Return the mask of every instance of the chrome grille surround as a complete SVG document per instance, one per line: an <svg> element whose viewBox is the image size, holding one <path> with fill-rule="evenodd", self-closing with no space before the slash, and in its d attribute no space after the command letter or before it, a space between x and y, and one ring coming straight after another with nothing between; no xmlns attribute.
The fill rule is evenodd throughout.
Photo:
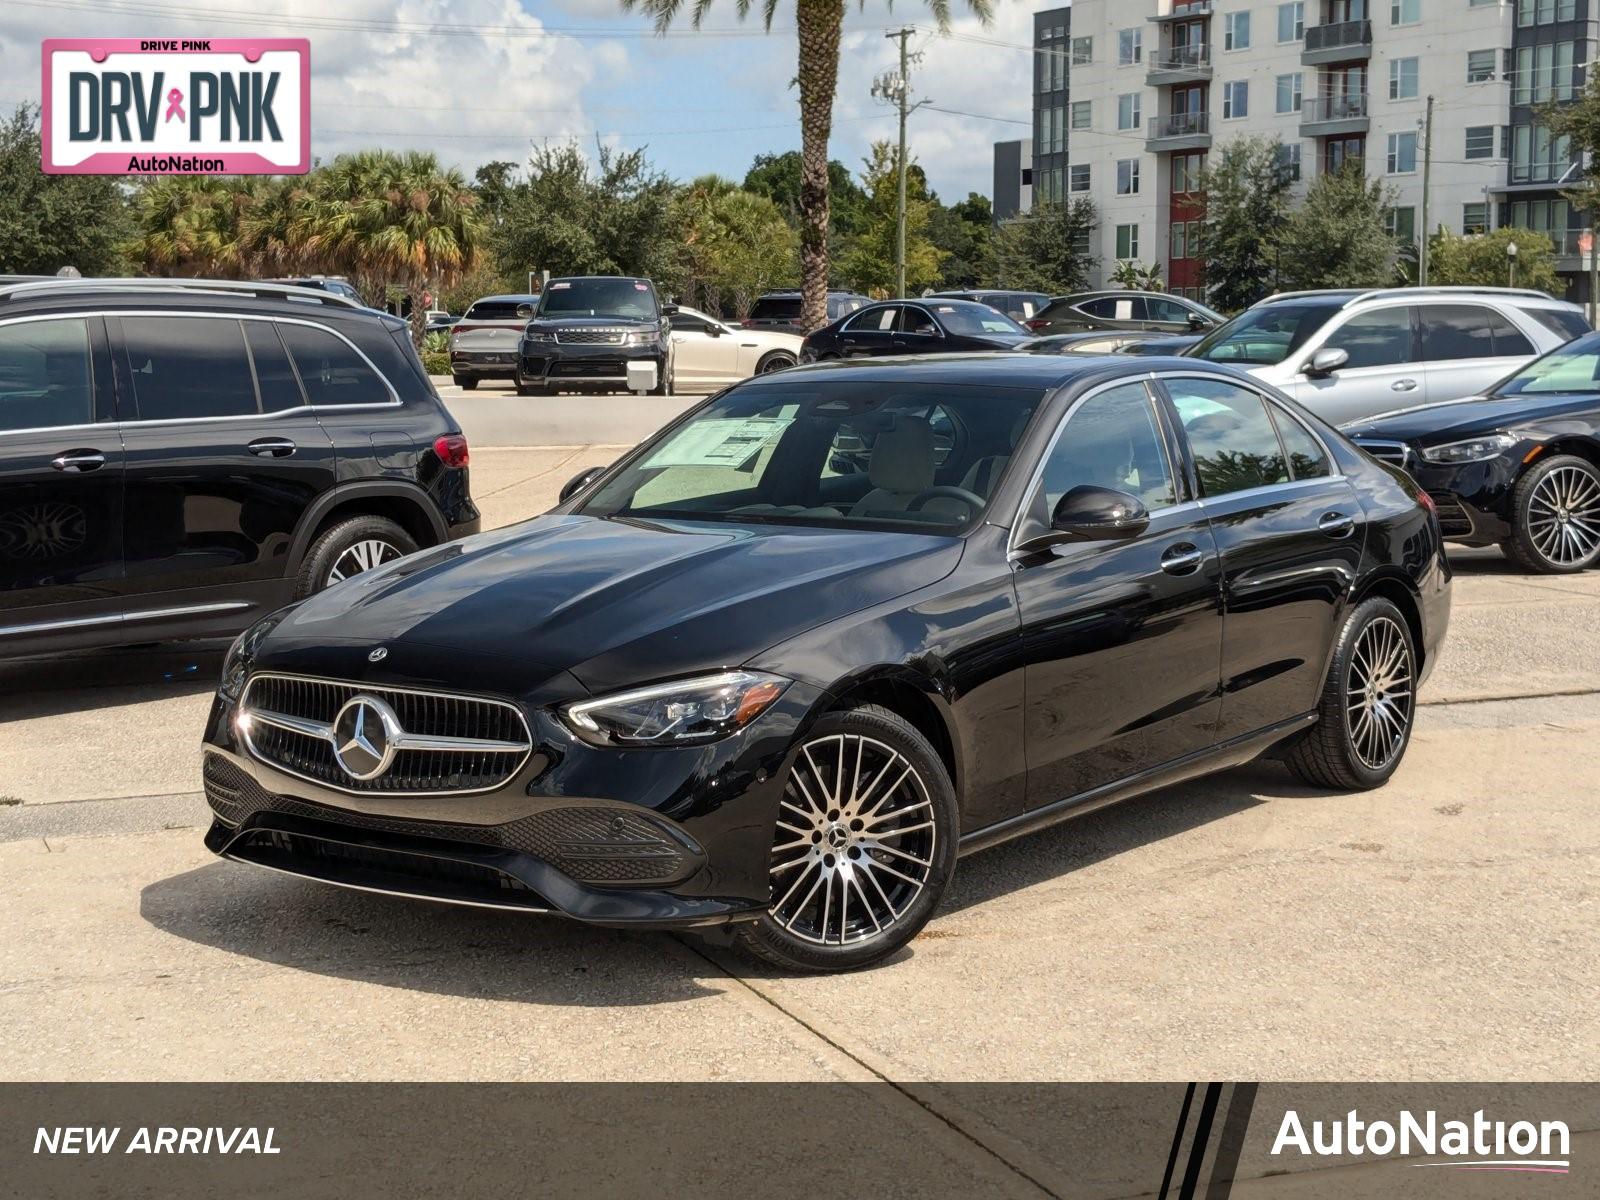
<svg viewBox="0 0 1600 1200"><path fill-rule="evenodd" d="M1397 467L1410 473L1413 457L1410 446L1403 442L1356 437L1352 439L1355 444L1378 460Z"/></svg>
<svg viewBox="0 0 1600 1200"><path fill-rule="evenodd" d="M619 345L624 344L627 332L609 328L588 329L568 328L555 331L555 339L558 343L571 344L586 344Z"/></svg>
<svg viewBox="0 0 1600 1200"><path fill-rule="evenodd" d="M520 771L532 753L532 738L523 712L508 700L384 685L374 685L265 671L249 678L239 703L238 726L249 755L278 770L319 785L350 794L374 796L429 796L481 793L502 787ZM395 716L397 740L388 766L370 779L355 778L343 767L335 752L334 726L341 712L359 696L382 701Z"/></svg>

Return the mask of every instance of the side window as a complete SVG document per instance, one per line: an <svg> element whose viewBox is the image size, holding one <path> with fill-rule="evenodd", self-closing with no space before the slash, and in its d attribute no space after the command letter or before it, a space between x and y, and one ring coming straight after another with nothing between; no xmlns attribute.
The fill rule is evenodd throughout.
<svg viewBox="0 0 1600 1200"><path fill-rule="evenodd" d="M707 322L697 317L680 312L670 318L671 333L682 333L705 334L708 327Z"/></svg>
<svg viewBox="0 0 1600 1200"><path fill-rule="evenodd" d="M84 319L56 319L40 321L22 321L0 327L0 431L16 431L94 423L94 408L88 324Z"/></svg>
<svg viewBox="0 0 1600 1200"><path fill-rule="evenodd" d="M1510 321L1500 313L1489 309L1488 318L1493 340L1493 352L1496 357L1513 356L1531 356L1537 353L1526 337L1512 325Z"/></svg>
<svg viewBox="0 0 1600 1200"><path fill-rule="evenodd" d="M1369 311L1353 316L1331 334L1323 348L1346 350L1348 355L1347 368L1372 367L1402 364L1414 361L1410 307L1402 306Z"/></svg>
<svg viewBox="0 0 1600 1200"><path fill-rule="evenodd" d="M308 326L284 322L279 324L279 331L292 357L308 400L313 406L334 406L389 403L392 397L383 382L366 362L348 343L328 331Z"/></svg>
<svg viewBox="0 0 1600 1200"><path fill-rule="evenodd" d="M1174 378L1165 380L1194 458L1203 496L1212 498L1247 489L1290 481L1279 440L1260 396L1245 388L1212 379Z"/></svg>
<svg viewBox="0 0 1600 1200"><path fill-rule="evenodd" d="M941 331L931 315L926 310L916 306L907 306L902 309L902 330L910 334L925 336L939 336Z"/></svg>
<svg viewBox="0 0 1600 1200"><path fill-rule="evenodd" d="M1173 479L1149 394L1142 384L1119 385L1086 399L1070 417L1051 450L1042 474L1047 513L1074 487L1085 485L1105 487L1137 495L1151 511L1176 503Z"/></svg>
<svg viewBox="0 0 1600 1200"><path fill-rule="evenodd" d="M1144 298L1148 313L1148 319L1176 323L1186 323L1191 311L1174 301L1162 297L1150 296Z"/></svg>
<svg viewBox="0 0 1600 1200"><path fill-rule="evenodd" d="M268 321L245 321L243 325L246 339L251 353L264 412L276 412L302 407L306 402L274 324Z"/></svg>
<svg viewBox="0 0 1600 1200"><path fill-rule="evenodd" d="M1322 445L1300 421L1281 408L1272 405L1271 411L1282 445L1287 455L1292 477L1296 480L1329 477L1332 473L1331 463Z"/></svg>
<svg viewBox="0 0 1600 1200"><path fill-rule="evenodd" d="M1086 302L1080 306L1085 313L1103 319L1126 320L1136 320L1145 319L1145 309L1141 298L1131 297L1102 297Z"/></svg>
<svg viewBox="0 0 1600 1200"><path fill-rule="evenodd" d="M1421 308L1423 328L1423 360L1430 362L1493 357L1493 339L1488 319L1490 310L1478 305L1426 305Z"/></svg>
<svg viewBox="0 0 1600 1200"><path fill-rule="evenodd" d="M888 305L879 308L866 309L852 319L842 328L844 332L866 333L871 332L884 332L893 331L895 324L896 306Z"/></svg>
<svg viewBox="0 0 1600 1200"><path fill-rule="evenodd" d="M260 411L240 321L233 319L175 316L171 317L121 317L122 338L140 421L191 419L253 415Z"/></svg>

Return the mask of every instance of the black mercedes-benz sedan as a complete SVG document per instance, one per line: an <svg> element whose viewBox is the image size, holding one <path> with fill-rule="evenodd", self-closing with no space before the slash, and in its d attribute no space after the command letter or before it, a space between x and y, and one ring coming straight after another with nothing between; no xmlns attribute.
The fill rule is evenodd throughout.
<svg viewBox="0 0 1600 1200"><path fill-rule="evenodd" d="M986 304L956 299L931 298L874 304L848 314L804 338L799 356L803 363L844 358L878 357L961 352L989 352L1013 349L1032 337L1028 330L1006 314Z"/></svg>
<svg viewBox="0 0 1600 1200"><path fill-rule="evenodd" d="M1563 345L1518 370L1481 396L1407 410L1352 424L1345 431L1373 455L1406 469L1436 502L1444 535L1450 541L1479 546L1499 545L1509 558L1531 572L1556 574L1580 571L1600 563L1600 334L1589 334Z"/></svg>
<svg viewBox="0 0 1600 1200"><path fill-rule="evenodd" d="M883 960L918 933L950 882L958 856L1135 794L1271 753L1315 786L1357 790L1384 784L1407 750L1417 690L1436 658L1449 616L1450 576L1435 515L1412 482L1241 371L1187 360L1005 355L826 364L758 377L711 397L614 464L576 476L550 514L372 570L258 623L231 648L205 736L204 781L215 819L206 843L223 857L346 886L628 926L717 927L747 952L790 970L841 970Z"/></svg>

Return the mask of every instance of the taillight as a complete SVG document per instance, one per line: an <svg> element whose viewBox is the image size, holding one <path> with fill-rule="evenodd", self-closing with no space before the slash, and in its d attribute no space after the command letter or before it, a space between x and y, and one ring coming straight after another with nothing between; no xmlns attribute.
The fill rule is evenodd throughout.
<svg viewBox="0 0 1600 1200"><path fill-rule="evenodd" d="M756 327L756 323L754 319L750 318L746 318L741 321L741 326L745 328L752 328Z"/></svg>
<svg viewBox="0 0 1600 1200"><path fill-rule="evenodd" d="M439 436L433 444L434 451L443 465L449 468L465 468L469 462L469 451L467 439L460 433Z"/></svg>
<svg viewBox="0 0 1600 1200"><path fill-rule="evenodd" d="M1437 517L1438 512L1437 505L1433 497L1426 491L1419 489L1417 495L1419 502L1431 513Z"/></svg>
<svg viewBox="0 0 1600 1200"><path fill-rule="evenodd" d="M1028 329L1037 331L1048 327L1049 321L1045 319L1035 318L1023 323Z"/></svg>

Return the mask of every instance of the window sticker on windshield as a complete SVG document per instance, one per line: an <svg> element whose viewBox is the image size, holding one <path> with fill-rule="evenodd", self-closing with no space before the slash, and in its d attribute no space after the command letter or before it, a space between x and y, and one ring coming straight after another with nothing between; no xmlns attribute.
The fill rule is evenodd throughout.
<svg viewBox="0 0 1600 1200"><path fill-rule="evenodd" d="M935 310L941 313L953 313L956 311L953 306L938 306Z"/></svg>
<svg viewBox="0 0 1600 1200"><path fill-rule="evenodd" d="M642 291L640 292L648 291L648 285L642 282L635 282L633 286L636 291Z"/></svg>
<svg viewBox="0 0 1600 1200"><path fill-rule="evenodd" d="M550 290L563 290L568 289L572 286L570 282L554 282L548 285Z"/></svg>
<svg viewBox="0 0 1600 1200"><path fill-rule="evenodd" d="M679 467L717 467L747 469L765 447L774 442L793 421L793 417L751 417L703 420L692 423L642 464L644 468Z"/></svg>

